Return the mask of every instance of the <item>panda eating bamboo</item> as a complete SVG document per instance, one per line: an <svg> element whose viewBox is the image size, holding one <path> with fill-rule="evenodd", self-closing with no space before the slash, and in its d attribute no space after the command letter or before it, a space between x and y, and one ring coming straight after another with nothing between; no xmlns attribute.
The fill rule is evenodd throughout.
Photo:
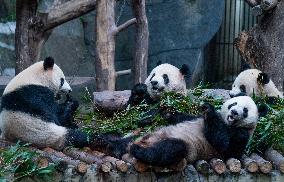
<svg viewBox="0 0 284 182"><path fill-rule="evenodd" d="M42 61L38 62L25 69L16 76L9 82L4 91L1 102L0 115L0 119L1 137L10 141L15 141L20 140L24 142L32 143L38 147L51 147L59 150L70 145L77 147L89 146L92 142L92 138L81 132L73 122L73 116L78 106L79 103L68 98L65 103L58 104L55 98L56 94L63 93L69 94L72 90L66 80L62 71L54 62L53 58L49 57Z"/></svg>

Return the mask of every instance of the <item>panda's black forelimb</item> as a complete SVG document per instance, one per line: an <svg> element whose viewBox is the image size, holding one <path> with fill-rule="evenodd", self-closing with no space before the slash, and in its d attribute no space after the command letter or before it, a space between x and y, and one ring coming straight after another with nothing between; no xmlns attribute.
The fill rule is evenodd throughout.
<svg viewBox="0 0 284 182"><path fill-rule="evenodd" d="M147 90L147 85L142 83L135 84L131 91L131 94L128 101L126 105L128 106L129 105L134 106L138 105L142 103L145 103L149 105L156 103L150 96Z"/></svg>
<svg viewBox="0 0 284 182"><path fill-rule="evenodd" d="M197 116L186 113L178 112L172 112L164 111L160 111L160 113L162 117L162 118L166 120L168 124L174 125L185 121L189 121L194 120L200 117L201 116Z"/></svg>
<svg viewBox="0 0 284 182"><path fill-rule="evenodd" d="M65 102L61 104L58 105L58 113L57 113L59 120L60 125L66 127L75 129L79 127L74 123L74 117L75 113L79 106L79 102L76 100L70 98L70 97L68 98L67 98Z"/></svg>
<svg viewBox="0 0 284 182"><path fill-rule="evenodd" d="M136 144L132 144L130 148L130 154L134 156L137 159L148 164L155 166L168 166L172 164L175 164L179 162L184 158L186 158L188 151L186 143L180 139L168 138L169 139L162 140L149 147L143 147Z"/></svg>
<svg viewBox="0 0 284 182"><path fill-rule="evenodd" d="M227 124L225 123L220 115L211 104L205 103L207 104L202 105L202 108L204 120L204 134L206 139L210 144L212 146L219 152L221 153L225 152L229 149L230 143L230 139L229 128Z"/></svg>
<svg viewBox="0 0 284 182"><path fill-rule="evenodd" d="M89 146L92 141L92 137L91 137L87 134L85 132L81 131L78 129L68 129L67 132L65 139L66 139L65 144L65 146L71 146L75 147L80 148L84 147Z"/></svg>
<svg viewBox="0 0 284 182"><path fill-rule="evenodd" d="M134 138L133 136L126 137L124 138L119 135L107 134L97 134L92 136L92 142L90 145L91 149L100 151L108 155L121 159L122 156L128 152L127 149L128 145L132 142L133 142Z"/></svg>
<svg viewBox="0 0 284 182"><path fill-rule="evenodd" d="M233 126L229 126L225 123L220 115L211 104L205 104L202 106L204 121L204 134L206 139L210 144L212 146L226 159L231 158L236 158L240 159L245 150L247 144L249 140L249 130L246 128L239 127Z"/></svg>
<svg viewBox="0 0 284 182"><path fill-rule="evenodd" d="M233 127L233 126L229 128L230 137L230 141L229 148L224 153L224 157L225 159L234 158L240 159L242 156L245 150L249 140L249 136L250 138L249 132L247 128Z"/></svg>

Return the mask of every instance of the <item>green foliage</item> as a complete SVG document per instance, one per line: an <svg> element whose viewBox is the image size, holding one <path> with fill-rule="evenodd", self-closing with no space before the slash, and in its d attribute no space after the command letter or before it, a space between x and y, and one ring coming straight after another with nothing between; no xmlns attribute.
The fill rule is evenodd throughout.
<svg viewBox="0 0 284 182"><path fill-rule="evenodd" d="M268 102L269 99L265 97L254 97L255 102L260 106L260 105L264 105L268 107L269 111L267 115L265 117L261 117L258 122L256 129L254 132L253 136L249 142L247 149L247 153L255 152L262 153L268 148L272 147L283 152L284 150L284 122L283 124L284 118L284 99L276 98L273 104L269 103Z"/></svg>
<svg viewBox="0 0 284 182"><path fill-rule="evenodd" d="M204 94L204 89L208 88L209 84L200 84L191 90L188 90L188 96L182 96L175 93L165 93L161 98L160 103L150 106L143 104L133 107L128 107L124 110L116 113L111 117L107 116L102 112L98 110L87 114L83 116L84 123L83 129L86 131L91 133L96 132L100 132L104 133L109 132L118 132L124 134L128 133L133 130L137 129L137 123L145 118L147 112L152 109L159 108L165 111L174 113L175 112L181 112L196 115L201 114L199 109L202 104L206 102L214 105L216 109L220 109L223 103L223 99L210 97ZM284 152L284 99L277 98L274 104L268 104L268 98L264 97L253 97L254 101L259 105L266 105L269 109L269 113L264 117L260 118L253 136L250 140L247 149L247 153L256 152L262 152L269 147L272 147L280 150ZM144 132L152 131L154 128L167 125L167 122L163 119L161 115L158 114L153 117L153 124L144 128ZM90 94L85 94L85 100L91 102Z"/></svg>
<svg viewBox="0 0 284 182"><path fill-rule="evenodd" d="M34 151L29 150L28 145L21 145L18 143L14 146L12 146L8 148L2 149L1 148L0 155L0 181L6 181L6 175L10 174L14 174L14 180L18 180L24 177L32 176L36 176L42 179L50 179L50 175L55 171L55 165L50 165L47 167L40 168L35 162L35 159L39 154Z"/></svg>
<svg viewBox="0 0 284 182"><path fill-rule="evenodd" d="M203 88L208 85L201 84L189 92L192 96L183 96L172 92L166 93L162 96L159 103L150 106L142 103L141 105L132 107L128 106L125 110L114 113L112 116L108 116L104 113L97 109L93 112L86 114L80 116L83 121L83 125L82 129L89 133L110 133L114 132L124 134L126 134L138 128L138 123L143 120L149 118L148 112L153 109L161 109L167 112L181 112L196 115L200 114L199 106L201 106L204 102L208 102L214 105L219 109L223 102L222 99L214 99L210 97L203 94ZM155 128L161 126L167 125L167 123L159 113L152 118L153 124L144 128L147 131L151 131ZM93 105L92 100L88 98L91 95L87 93L83 95L85 101L89 101Z"/></svg>

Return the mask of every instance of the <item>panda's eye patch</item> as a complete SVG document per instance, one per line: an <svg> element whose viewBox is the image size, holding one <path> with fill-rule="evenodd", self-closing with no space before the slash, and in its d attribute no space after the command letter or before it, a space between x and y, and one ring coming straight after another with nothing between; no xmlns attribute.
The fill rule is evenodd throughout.
<svg viewBox="0 0 284 182"><path fill-rule="evenodd" d="M154 72L150 79L150 82L152 80L155 75L155 74Z"/></svg>
<svg viewBox="0 0 284 182"><path fill-rule="evenodd" d="M164 83L167 84L169 83L169 79L167 74L163 74Z"/></svg>
<svg viewBox="0 0 284 182"><path fill-rule="evenodd" d="M229 109L234 106L237 105L237 102L235 102L231 104L228 106L228 110Z"/></svg>
<svg viewBox="0 0 284 182"><path fill-rule="evenodd" d="M248 115L248 109L247 108L243 108L243 116L245 119Z"/></svg>
<svg viewBox="0 0 284 182"><path fill-rule="evenodd" d="M246 93L246 87L243 85L240 86L240 91Z"/></svg>
<svg viewBox="0 0 284 182"><path fill-rule="evenodd" d="M61 88L64 84L64 78L61 78L60 81L60 86Z"/></svg>

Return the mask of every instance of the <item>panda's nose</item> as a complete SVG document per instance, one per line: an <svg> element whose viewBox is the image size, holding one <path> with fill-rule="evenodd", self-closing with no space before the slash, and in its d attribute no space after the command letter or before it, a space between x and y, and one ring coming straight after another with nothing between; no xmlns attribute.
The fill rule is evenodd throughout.
<svg viewBox="0 0 284 182"><path fill-rule="evenodd" d="M238 116L238 112L235 110L231 110L231 113L236 116L237 114Z"/></svg>
<svg viewBox="0 0 284 182"><path fill-rule="evenodd" d="M231 93L230 94L229 92L229 95L232 99L235 95Z"/></svg>
<svg viewBox="0 0 284 182"><path fill-rule="evenodd" d="M154 86L158 85L158 81L151 81L152 86Z"/></svg>

